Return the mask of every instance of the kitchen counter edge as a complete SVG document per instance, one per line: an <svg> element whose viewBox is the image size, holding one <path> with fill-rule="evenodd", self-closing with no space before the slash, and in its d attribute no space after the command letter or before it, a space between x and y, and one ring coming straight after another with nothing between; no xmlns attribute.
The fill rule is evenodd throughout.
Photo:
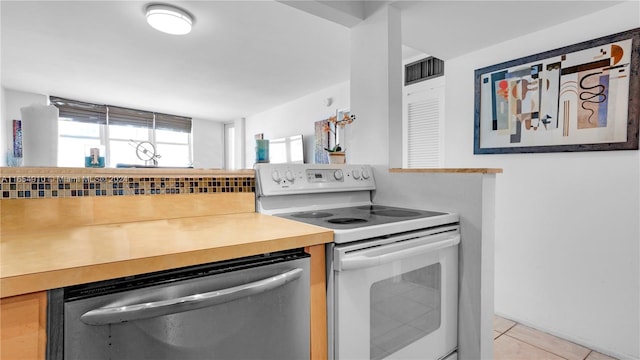
<svg viewBox="0 0 640 360"><path fill-rule="evenodd" d="M200 234L206 232L212 234L211 246L202 246L202 239L195 241L192 247L188 241L180 243L179 251L159 251L155 248L147 257L139 252L135 257L68 266L55 266L37 271L9 271L5 266L0 277L0 298L3 298L73 285L195 265L290 249L303 248L324 244L333 241L333 231L324 228L256 213L241 213L176 219L135 222L119 224L84 226L80 230L103 234L124 225L128 229L139 227L146 228L157 225L162 229L180 228L195 221L200 224L211 223L197 229ZM58 238L78 229L70 229L66 231L52 232L51 241L62 240L59 246L67 246L62 252L74 253L73 242L66 242L62 239ZM30 241L30 237L44 237L42 233L23 234L22 239L15 235L1 241ZM14 256L25 256L24 252L12 253L11 247L3 243L2 260ZM237 232L237 238L232 241L225 239L221 244L217 244L216 234L229 234ZM39 250L33 248L33 253L37 255Z"/></svg>
<svg viewBox="0 0 640 360"><path fill-rule="evenodd" d="M156 168L84 168L62 167L0 167L0 176L19 176L23 177L34 176L83 176L144 176L167 177L191 177L214 176L229 176L254 177L256 172L252 169L240 169L236 170L216 169L194 168L164 168L160 167Z"/></svg>
<svg viewBox="0 0 640 360"><path fill-rule="evenodd" d="M390 168L389 171L391 173L468 173L491 174L496 174L503 173L503 169L499 168Z"/></svg>

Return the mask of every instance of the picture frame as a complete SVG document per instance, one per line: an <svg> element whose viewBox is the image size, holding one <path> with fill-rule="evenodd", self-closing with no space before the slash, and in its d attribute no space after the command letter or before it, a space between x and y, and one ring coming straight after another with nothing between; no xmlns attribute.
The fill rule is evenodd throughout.
<svg viewBox="0 0 640 360"><path fill-rule="evenodd" d="M315 134L314 143L314 164L328 164L329 160L327 152L328 151L324 150L330 146L330 137L327 131L325 130L329 123L328 119L317 121L314 124L314 130Z"/></svg>
<svg viewBox="0 0 640 360"><path fill-rule="evenodd" d="M12 125L13 150L12 154L14 158L23 158L23 143L22 124L21 120L13 120Z"/></svg>
<svg viewBox="0 0 640 360"><path fill-rule="evenodd" d="M474 123L474 154L490 154L621 150L637 150L640 109L640 27L631 30L509 61L475 70Z"/></svg>

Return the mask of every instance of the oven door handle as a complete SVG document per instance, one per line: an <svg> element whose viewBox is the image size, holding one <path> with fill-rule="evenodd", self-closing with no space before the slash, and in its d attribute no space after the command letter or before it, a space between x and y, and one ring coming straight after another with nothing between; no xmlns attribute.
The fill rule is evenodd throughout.
<svg viewBox="0 0 640 360"><path fill-rule="evenodd" d="M433 235L426 237L409 240L409 242L418 243L428 239L429 243L421 245L415 243L415 246L407 247L407 243L399 242L391 245L387 245L383 247L377 247L355 252L352 254L345 254L340 257L338 264L337 271L353 270L375 266L435 251L460 244L460 234L450 235L449 234L435 242ZM395 251L393 249L401 249Z"/></svg>
<svg viewBox="0 0 640 360"><path fill-rule="evenodd" d="M89 311L81 316L81 322L90 325L105 325L151 318L193 310L212 306L233 301L245 297L265 292L279 287L300 278L303 272L300 267L292 270L261 280L224 289L172 299L123 306L103 307Z"/></svg>

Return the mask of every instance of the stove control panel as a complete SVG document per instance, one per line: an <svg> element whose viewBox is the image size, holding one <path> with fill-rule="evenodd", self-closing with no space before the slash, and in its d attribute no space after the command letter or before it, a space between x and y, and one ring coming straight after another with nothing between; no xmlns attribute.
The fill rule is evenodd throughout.
<svg viewBox="0 0 640 360"><path fill-rule="evenodd" d="M261 163L256 165L256 181L260 195L282 195L327 192L370 190L376 189L371 167L367 165L353 165L349 164L341 165L317 164L275 164Z"/></svg>
<svg viewBox="0 0 640 360"><path fill-rule="evenodd" d="M340 182L344 182L344 174L342 169L306 169L306 176L308 183L319 183Z"/></svg>

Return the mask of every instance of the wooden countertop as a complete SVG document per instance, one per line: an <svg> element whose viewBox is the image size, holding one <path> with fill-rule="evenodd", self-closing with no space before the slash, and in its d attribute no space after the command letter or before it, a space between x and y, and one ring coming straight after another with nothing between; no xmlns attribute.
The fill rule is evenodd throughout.
<svg viewBox="0 0 640 360"><path fill-rule="evenodd" d="M93 176L101 175L112 176L151 176L174 177L178 176L183 177L222 176L239 176L254 177L255 173L254 169L241 169L237 170L215 169L193 168L96 168L64 167L0 167L0 176L20 176L24 177L35 176L76 176L80 175Z"/></svg>
<svg viewBox="0 0 640 360"><path fill-rule="evenodd" d="M5 297L95 281L259 254L286 249L298 248L326 243L333 241L333 232L327 229L258 213L240 213L234 214L205 216L101 225L90 225L45 231L25 231L3 235L1 242L0 297Z"/></svg>
<svg viewBox="0 0 640 360"><path fill-rule="evenodd" d="M503 172L503 169L499 168L391 168L388 172L395 173L469 173L492 174L499 174Z"/></svg>

